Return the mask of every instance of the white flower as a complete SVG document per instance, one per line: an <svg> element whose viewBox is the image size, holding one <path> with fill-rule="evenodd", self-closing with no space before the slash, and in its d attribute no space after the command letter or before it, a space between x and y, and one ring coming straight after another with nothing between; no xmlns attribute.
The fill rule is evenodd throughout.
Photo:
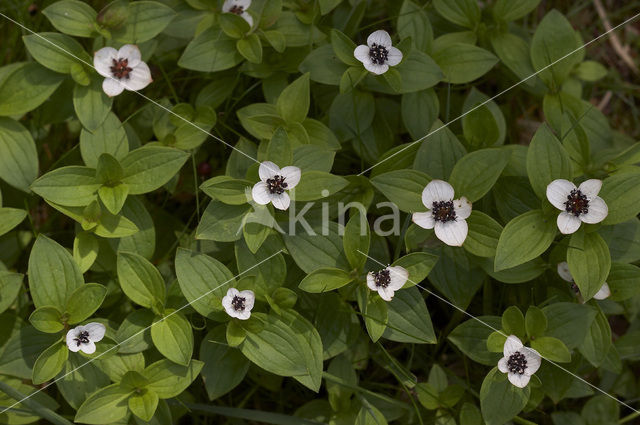
<svg viewBox="0 0 640 425"><path fill-rule="evenodd" d="M550 203L557 208L562 211L557 218L557 224L559 229L562 234L571 234L578 230L582 222L591 224L598 223L604 220L608 214L608 208L603 199L597 196L602 186L602 181L595 179L586 180L578 187L568 180L562 179L558 179L553 181L547 186L546 195Z"/></svg>
<svg viewBox="0 0 640 425"><path fill-rule="evenodd" d="M398 49L392 46L392 42L388 33L383 30L377 30L369 35L367 41L367 45L358 45L354 51L354 57L363 63L364 66L367 70L376 74L383 74L392 66L398 65L402 60L402 52Z"/></svg>
<svg viewBox="0 0 640 425"><path fill-rule="evenodd" d="M245 11L251 6L251 0L225 0L221 10L225 13L232 13L237 15L241 17L248 23L250 27L253 27L253 19L251 15Z"/></svg>
<svg viewBox="0 0 640 425"><path fill-rule="evenodd" d="M281 169L275 164L269 161L263 161L259 167L259 174L261 181L255 184L252 190L252 196L254 201L261 205L266 205L270 202L273 203L274 207L281 210L287 210L290 204L290 198L286 191L292 189L299 183L301 176L301 171L298 167L292 166L288 166Z"/></svg>
<svg viewBox="0 0 640 425"><path fill-rule="evenodd" d="M252 290L247 290L239 291L235 288L229 288L226 295L222 298L222 304L229 316L243 320L249 319L255 300L255 296Z"/></svg>
<svg viewBox="0 0 640 425"><path fill-rule="evenodd" d="M85 325L74 328L68 331L66 335L66 343L70 351L75 352L81 351L87 354L92 354L96 351L96 347L95 343L103 339L106 329L102 323L92 322Z"/></svg>
<svg viewBox="0 0 640 425"><path fill-rule="evenodd" d="M106 77L102 84L103 90L110 97L119 95L125 89L131 91L136 91L142 89L152 82L151 72L146 63L141 60L141 53L137 46L128 44L123 46L118 50L112 47L105 47L94 53L94 67L100 75Z"/></svg>
<svg viewBox="0 0 640 425"><path fill-rule="evenodd" d="M566 281L572 283L572 287L576 293L580 293L576 284L575 286L574 280L569 270L568 263L566 262L562 262L557 264L557 271L561 278ZM599 290L593 297L597 300L602 300L607 298L611 295L611 291L607 283L605 281Z"/></svg>
<svg viewBox="0 0 640 425"><path fill-rule="evenodd" d="M541 355L535 350L528 347L524 347L519 338L511 334L505 342L503 350L504 356L498 363L498 369L502 372L508 374L509 381L514 385L520 388L526 387L529 382L530 378L539 368L541 364Z"/></svg>
<svg viewBox="0 0 640 425"><path fill-rule="evenodd" d="M405 268L398 266L389 266L377 272L369 272L367 275L367 286L373 291L377 291L382 299L386 301L391 301L393 297L394 292L402 288L408 279L408 272Z"/></svg>
<svg viewBox="0 0 640 425"><path fill-rule="evenodd" d="M448 183L441 180L432 180L425 188L422 193L422 201L428 211L424 212L414 213L412 217L412 221L421 227L427 229L435 228L435 234L441 241L451 246L462 246L466 238L468 231L468 226L465 219L471 214L472 204L464 196L454 201L454 188Z"/></svg>

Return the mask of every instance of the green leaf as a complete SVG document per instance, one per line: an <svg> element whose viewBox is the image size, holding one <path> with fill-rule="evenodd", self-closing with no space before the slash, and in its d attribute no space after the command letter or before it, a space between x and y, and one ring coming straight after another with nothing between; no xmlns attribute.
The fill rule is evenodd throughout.
<svg viewBox="0 0 640 425"><path fill-rule="evenodd" d="M49 70L37 63L33 62L19 64L0 81L0 116L20 116L36 108L49 99L63 81L64 75Z"/></svg>
<svg viewBox="0 0 640 425"><path fill-rule="evenodd" d="M151 336L154 344L158 351L170 360L176 363L188 366L193 352L193 335L189 321L180 313L175 313L175 310L165 310L164 316L155 321L151 328Z"/></svg>
<svg viewBox="0 0 640 425"><path fill-rule="evenodd" d="M35 309L31 314L28 321L37 329L42 332L49 333L58 333L64 329L64 325L62 321L62 313L58 308L51 306L43 306Z"/></svg>
<svg viewBox="0 0 640 425"><path fill-rule="evenodd" d="M433 89L425 89L425 90L406 93L402 95L401 106L401 113L403 122L413 139L418 139L430 133L433 125L436 121L438 116L440 107L438 98ZM421 166L426 158L422 158L418 160L417 155L413 168L433 176L428 170ZM435 133L421 143L420 147L438 138Z"/></svg>
<svg viewBox="0 0 640 425"><path fill-rule="evenodd" d="M586 305L566 302L560 302L547 305L542 309L546 316L548 321L548 325L545 334L560 339L570 349L576 348L582 343L590 326L596 315L596 310Z"/></svg>
<svg viewBox="0 0 640 425"><path fill-rule="evenodd" d="M434 0L434 5L439 14L441 15L446 19L458 25L472 29L480 22L481 13L478 4L475 0Z"/></svg>
<svg viewBox="0 0 640 425"><path fill-rule="evenodd" d="M611 265L611 259L607 244L598 233L586 233L583 228L574 233L571 237L567 253L567 260L571 274L584 300L586 301L592 298L602 286L606 279L609 273Z"/></svg>
<svg viewBox="0 0 640 425"><path fill-rule="evenodd" d="M33 366L38 356L51 345L60 340L60 335L49 334L40 332L30 325L26 324L16 328L14 333L7 341L0 353L0 372L4 375L14 376L23 379L31 379ZM3 320L10 316L4 314ZM16 324L20 325L21 321ZM3 334L3 342L5 337Z"/></svg>
<svg viewBox="0 0 640 425"><path fill-rule="evenodd" d="M439 257L430 253L422 252L413 252L415 253L410 253L400 258L393 262L392 266L400 266L406 269L409 275L408 279L403 288L407 288L421 283L425 279L437 262Z"/></svg>
<svg viewBox="0 0 640 425"><path fill-rule="evenodd" d="M543 337L539 337L531 341L531 346L541 354L546 359L557 362L571 362L571 355L568 348L566 346L560 339L544 336Z"/></svg>
<svg viewBox="0 0 640 425"><path fill-rule="evenodd" d="M25 407L50 423L56 425L73 425L69 421L55 413L52 409L56 409L58 405L54 400L30 386L23 383L19 380L4 378L6 379L0 380L0 390L9 397L3 397L6 402L21 401L19 407ZM33 420L37 421L38 417L32 416ZM27 421L31 415L27 413ZM19 419L24 419L24 415L23 417Z"/></svg>
<svg viewBox="0 0 640 425"><path fill-rule="evenodd" d="M531 42L531 60L535 71L541 71L538 75L549 87L559 87L566 79L574 66L582 61L580 52L573 53L580 45L576 33L567 19L558 11L554 9L547 13L537 27ZM557 61L556 65L542 71L545 67Z"/></svg>
<svg viewBox="0 0 640 425"><path fill-rule="evenodd" d="M92 424L115 423L124 418L128 412L127 400L132 391L123 388L117 383L105 387L92 394L80 407L77 411L74 421L79 423Z"/></svg>
<svg viewBox="0 0 640 425"><path fill-rule="evenodd" d="M71 68L75 65L80 65L79 60L73 57L84 57L85 53L82 45L72 38L63 34L51 32L45 32L41 33L23 36L23 40L26 48L36 61L55 72L66 74L71 72Z"/></svg>
<svg viewBox="0 0 640 425"><path fill-rule="evenodd" d="M382 336L387 339L398 342L425 344L435 344L437 340L426 304L419 290L415 287L405 288L395 293L392 301L388 303L388 315L387 326Z"/></svg>
<svg viewBox="0 0 640 425"><path fill-rule="evenodd" d="M349 263L353 269L359 270L365 265L370 246L370 232L369 225L367 221L366 214L358 210L352 210L352 214L345 228L343 238L343 246L345 254Z"/></svg>
<svg viewBox="0 0 640 425"><path fill-rule="evenodd" d="M304 338L302 333L276 316L259 313L254 313L251 315L261 321L263 325L258 332L247 329L246 338L239 347L243 354L252 362L271 373L282 376L301 376L309 374L310 362L314 359L309 357L311 348L308 341Z"/></svg>
<svg viewBox="0 0 640 425"><path fill-rule="evenodd" d="M0 236L3 235L11 230L21 223L27 216L27 211L19 209L11 208L0 208Z"/></svg>
<svg viewBox="0 0 640 425"><path fill-rule="evenodd" d="M224 326L218 326L210 331L204 338L201 344L199 357L204 363L202 374L209 400L215 400L230 391L242 382L249 368L250 363L242 354L238 349L232 348L226 345Z"/></svg>
<svg viewBox="0 0 640 425"><path fill-rule="evenodd" d="M378 341L385 331L388 320L388 309L387 302L382 299L377 293L372 293L366 286L362 285L357 288L356 292L358 304L365 323L367 331L372 341L374 342Z"/></svg>
<svg viewBox="0 0 640 425"><path fill-rule="evenodd" d="M120 162L124 171L124 175L122 182L129 186L131 195L147 193L159 188L166 183L176 174L177 174L188 158L189 154L174 148L159 146L151 146L147 145L130 152Z"/></svg>
<svg viewBox="0 0 640 425"><path fill-rule="evenodd" d="M208 205L203 214L200 222L196 230L196 238L224 242L231 242L242 238L242 231L245 216L250 212L251 208L250 204L238 205L227 205L213 199Z"/></svg>
<svg viewBox="0 0 640 425"><path fill-rule="evenodd" d="M334 52L331 44L326 44L316 49L311 51L299 66L299 71L305 73L310 72L310 80L325 84L338 86L342 77L348 66L338 59Z"/></svg>
<svg viewBox="0 0 640 425"><path fill-rule="evenodd" d="M187 46L178 62L180 67L192 70L204 72L214 72L228 69L233 67L242 61L243 57L238 51L236 47L236 40L228 36L218 29L210 28L198 34Z"/></svg>
<svg viewBox="0 0 640 425"><path fill-rule="evenodd" d="M134 302L144 307L154 309L155 313L159 313L158 309L164 305L165 295L165 283L159 271L146 259L138 254L130 252L118 252L117 263L117 272L120 285L124 293Z"/></svg>
<svg viewBox="0 0 640 425"><path fill-rule="evenodd" d="M204 182L200 187L207 195L224 203L232 205L241 205L247 203L247 190L251 190L253 184L247 180L241 179L235 179L225 175L223 176L216 176Z"/></svg>
<svg viewBox="0 0 640 425"><path fill-rule="evenodd" d="M145 368L142 374L150 381L146 388L153 391L162 399L172 398L182 393L196 378L204 366L204 362L193 359L187 366L177 364L165 359L163 359L152 364Z"/></svg>
<svg viewBox="0 0 640 425"><path fill-rule="evenodd" d="M75 261L66 249L54 241L41 234L35 242L30 254L28 270L30 292L36 307L47 306L53 306L63 311L72 293L84 283L82 275Z"/></svg>
<svg viewBox="0 0 640 425"><path fill-rule="evenodd" d="M608 215L601 224L606 225L611 225L625 222L640 214L640 173L624 173L612 175L604 180L602 188L599 195L607 204L609 211Z"/></svg>
<svg viewBox="0 0 640 425"><path fill-rule="evenodd" d="M420 144L413 164L413 168L435 178L446 180L448 181L450 175L457 161L465 155L466 151L464 147L449 128L444 126L443 122L437 121L430 128L430 133L419 134L421 138L425 134L432 134Z"/></svg>
<svg viewBox="0 0 640 425"><path fill-rule="evenodd" d="M281 53L285 50L286 46L286 40L283 34L279 31L273 30L268 31L264 31L263 35L268 42L277 52Z"/></svg>
<svg viewBox="0 0 640 425"><path fill-rule="evenodd" d="M301 123L306 117L309 110L310 98L309 81L310 77L310 73L305 73L286 87L281 93L277 101L276 106L278 113L287 123L296 122Z"/></svg>
<svg viewBox="0 0 640 425"><path fill-rule="evenodd" d="M89 5L84 2L75 0L63 0L54 3L44 9L42 12L56 29L68 35L82 37L91 37L94 32L94 25L96 21L97 15L96 11Z"/></svg>
<svg viewBox="0 0 640 425"><path fill-rule="evenodd" d="M335 54L344 64L352 66L360 66L361 63L354 57L354 51L357 47L355 43L340 30L333 28L330 33L331 45Z"/></svg>
<svg viewBox="0 0 640 425"><path fill-rule="evenodd" d="M296 263L306 274L310 273L317 269L324 268L336 268L346 270L348 269L348 263L344 254L342 240L338 233L337 226L329 226L329 230L328 234L324 233L318 228L312 228L314 234L307 233L300 225L292 230L295 230L292 235L284 233L283 237L286 247Z"/></svg>
<svg viewBox="0 0 640 425"><path fill-rule="evenodd" d="M159 399L156 393L147 389L143 389L140 393L135 393L130 396L128 400L128 406L133 414L144 421L149 422L155 413L158 406Z"/></svg>
<svg viewBox="0 0 640 425"><path fill-rule="evenodd" d="M92 315L101 305L107 294L107 288L102 285L95 283L88 283L77 288L70 296L66 306L65 312L69 314L67 320L69 324L75 324L83 321Z"/></svg>
<svg viewBox="0 0 640 425"><path fill-rule="evenodd" d="M482 415L487 425L501 425L515 417L527 404L531 391L530 386L523 388L519 388L513 385L506 379L506 375L493 368L487 375L484 380L480 392L480 402Z"/></svg>
<svg viewBox="0 0 640 425"><path fill-rule="evenodd" d="M583 342L579 347L580 352L590 363L596 367L600 367L606 359L609 351L612 345L612 332L607 318L603 311L598 308L598 313L591 324Z"/></svg>
<svg viewBox="0 0 640 425"><path fill-rule="evenodd" d="M480 147L489 147L503 144L506 137L506 124L504 116L501 110L496 103L487 96L474 88L471 91L465 100L463 107L463 116L462 120L463 132L466 140L471 146Z"/></svg>
<svg viewBox="0 0 640 425"><path fill-rule="evenodd" d="M460 159L453 168L449 181L455 189L458 196L465 196L469 201L474 202L483 197L493 186L509 161L510 153L503 149L492 148L471 152Z"/></svg>
<svg viewBox="0 0 640 425"><path fill-rule="evenodd" d="M277 164L282 164L283 167L292 163L293 157L291 145L286 130L280 126L274 133L267 147L267 159Z"/></svg>
<svg viewBox="0 0 640 425"><path fill-rule="evenodd" d="M531 185L539 199L546 199L546 186L556 179L572 180L572 168L571 159L560 142L545 123L536 132L529 146L527 157L527 171Z"/></svg>
<svg viewBox="0 0 640 425"><path fill-rule="evenodd" d="M388 423L385 417L380 410L367 401L366 399L362 398L362 405L355 420L355 425L387 425Z"/></svg>
<svg viewBox="0 0 640 425"><path fill-rule="evenodd" d="M419 171L411 170L397 170L378 175L370 179L373 186L381 192L402 211L409 212L422 211L426 208L422 203L422 192L431 179L425 174Z"/></svg>
<svg viewBox="0 0 640 425"><path fill-rule="evenodd" d="M496 250L496 254L494 266L494 271L499 271L511 268L527 262L537 257L541 254L546 251L553 241L556 234L556 227L555 220L545 216L541 210L532 210L517 217L510 221L505 227L500 236Z"/></svg>
<svg viewBox="0 0 640 425"><path fill-rule="evenodd" d="M614 301L620 301L628 299L640 293L640 286L636 283L640 281L640 268L635 265L612 262L611 269L607 281L611 291L611 295L610 299ZM0 273L0 282L2 278Z"/></svg>
<svg viewBox="0 0 640 425"><path fill-rule="evenodd" d="M12 186L26 192L29 192L29 187L38 175L38 157L35 143L29 131L16 121L10 118L0 117L0 178Z"/></svg>
<svg viewBox="0 0 640 425"><path fill-rule="evenodd" d="M412 44L417 50L424 51L430 51L431 45L433 41L433 31L426 10L422 7L409 0L405 0L402 4L398 16L397 28L401 39L411 38Z"/></svg>
<svg viewBox="0 0 640 425"><path fill-rule="evenodd" d="M102 83L100 79L96 78L92 78L90 84L86 86L78 84L75 85L73 93L73 103L75 112L83 126L90 132L95 132L102 124L111 110L113 98L106 95L102 89ZM53 3L55 5L60 3Z"/></svg>
<svg viewBox="0 0 640 425"><path fill-rule="evenodd" d="M545 313L541 309L537 307L532 305L527 310L525 317L525 325L527 333L530 339L536 338L542 336L547 328L547 319Z"/></svg>
<svg viewBox="0 0 640 425"><path fill-rule="evenodd" d="M214 313L224 310L221 303L229 287L234 287L236 283L232 274L229 269L217 260L204 254L190 251L179 247L176 256L175 263L176 273L181 290L187 300L196 311L204 316L215 318Z"/></svg>
<svg viewBox="0 0 640 425"><path fill-rule="evenodd" d="M296 186L292 192L292 198L296 201L311 201L323 198L331 195L345 188L349 183L345 178L326 172L313 170L311 171L303 171L301 177L300 183Z"/></svg>
<svg viewBox="0 0 640 425"><path fill-rule="evenodd" d="M218 16L218 22L220 26L224 33L233 38L239 39L243 37L251 29L248 23L240 16L233 13L223 13Z"/></svg>
<svg viewBox="0 0 640 425"><path fill-rule="evenodd" d="M66 166L54 170L40 177L31 186L31 190L48 201L65 206L73 207L88 206L96 197L96 193L100 185L96 179L94 170L88 167L78 166Z"/></svg>
<svg viewBox="0 0 640 425"><path fill-rule="evenodd" d="M310 293L322 293L337 289L342 287L353 281L354 277L349 273L343 270L334 268L321 268L315 270L306 276L299 284L299 288Z"/></svg>
<svg viewBox="0 0 640 425"><path fill-rule="evenodd" d="M393 79L398 81L393 88L395 92L406 93L419 91L433 87L444 78L443 72L434 58L419 50L412 48L397 67L389 69L391 70L397 70L398 75ZM388 75L385 72L384 76Z"/></svg>
<svg viewBox="0 0 640 425"><path fill-rule="evenodd" d="M580 79L584 81L590 82L594 82L599 80L605 77L608 73L608 69L598 62L592 61L585 61L578 64L578 65L574 70L576 76Z"/></svg>
<svg viewBox="0 0 640 425"><path fill-rule="evenodd" d="M508 335L512 334L517 336L520 338L524 338L525 334L525 318L519 308L515 306L510 306L503 312L502 319L502 328Z"/></svg>
<svg viewBox="0 0 640 425"><path fill-rule="evenodd" d="M19 293L22 286L22 282L24 278L24 275L17 273L13 273L4 271L0 271L0 313L2 313L12 305Z"/></svg>
<svg viewBox="0 0 640 425"><path fill-rule="evenodd" d="M62 369L69 355L69 351L66 345L63 341L59 341L48 348L37 358L33 368L33 375L32 380L35 385L41 384L55 377Z"/></svg>
<svg viewBox="0 0 640 425"><path fill-rule="evenodd" d="M473 254L480 257L494 257L496 254L496 250L501 233L503 229L501 225L488 215L477 210L473 210L467 219L468 229L468 233L462 248Z"/></svg>
<svg viewBox="0 0 640 425"><path fill-rule="evenodd" d="M141 43L152 39L166 28L176 15L172 9L161 3L153 1L136 1L128 4L126 15L126 24L121 26L116 30L112 32L113 38L120 43Z"/></svg>
<svg viewBox="0 0 640 425"><path fill-rule="evenodd" d="M497 0L493 6L492 11L495 18L505 21L514 21L525 16L537 8L541 0L522 0L518 1L504 0Z"/></svg>
<svg viewBox="0 0 640 425"><path fill-rule="evenodd" d="M115 114L107 111L106 116L96 130L82 129L80 136L80 150L83 160L88 167L96 168L98 164L98 159L102 154L107 153L119 160L123 159L129 151L129 146L127 136L125 129Z"/></svg>
<svg viewBox="0 0 640 425"><path fill-rule="evenodd" d="M462 43L455 43L437 51L433 54L433 58L441 69L445 76L445 80L452 84L461 84L470 82L480 77L485 74L498 62L498 58L488 51L479 47L470 44Z"/></svg>
<svg viewBox="0 0 640 425"><path fill-rule="evenodd" d="M239 53L250 62L255 63L262 63L262 58L263 52L262 45L260 39L257 34L253 33L248 35L244 38L240 39L236 42L236 47Z"/></svg>
<svg viewBox="0 0 640 425"><path fill-rule="evenodd" d="M114 186L101 186L98 190L98 194L102 202L109 212L115 215L119 213L124 205L129 191L128 185L121 183Z"/></svg>
<svg viewBox="0 0 640 425"><path fill-rule="evenodd" d="M489 366L497 364L502 354L488 352L486 342L488 337L494 331L487 324L496 329L501 328L501 318L494 316L480 316L476 318L481 321L473 319L468 320L459 325L451 332L447 338L466 355L474 361Z"/></svg>
<svg viewBox="0 0 640 425"><path fill-rule="evenodd" d="M534 76L535 71L531 62L529 44L521 37L510 32L497 32L492 34L491 39L491 44L494 51L507 68L511 70L522 84L539 92L544 94L545 87L541 80Z"/></svg>

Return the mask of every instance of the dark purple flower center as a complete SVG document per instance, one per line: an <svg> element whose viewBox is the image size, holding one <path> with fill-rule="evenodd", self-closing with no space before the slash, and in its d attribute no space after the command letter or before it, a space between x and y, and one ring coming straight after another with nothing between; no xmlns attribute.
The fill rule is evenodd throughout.
<svg viewBox="0 0 640 425"><path fill-rule="evenodd" d="M133 69L128 66L128 59L125 58L121 58L117 60L116 59L112 59L113 64L110 68L112 74L114 78L121 79L125 78L126 79L130 78L129 74Z"/></svg>
<svg viewBox="0 0 640 425"><path fill-rule="evenodd" d="M527 361L524 355L518 351L516 351L511 355L507 361L507 366L509 371L520 375L524 374L527 367Z"/></svg>
<svg viewBox="0 0 640 425"><path fill-rule="evenodd" d="M288 185L285 181L285 177L279 175L275 175L274 177L266 181L268 191L272 194L281 194L287 189Z"/></svg>
<svg viewBox="0 0 640 425"><path fill-rule="evenodd" d="M371 60L374 64L381 65L385 64L388 59L388 50L384 46L373 43L370 48L369 55Z"/></svg>
<svg viewBox="0 0 640 425"><path fill-rule="evenodd" d="M84 344L88 344L90 342L88 336L89 338L89 332L87 331L83 331L79 333L74 339L76 342L77 346L79 346L84 343Z"/></svg>
<svg viewBox="0 0 640 425"><path fill-rule="evenodd" d="M567 197L567 201L564 203L566 212L570 213L576 216L588 213L588 209L589 201L585 195L578 189L573 189Z"/></svg>
<svg viewBox="0 0 640 425"><path fill-rule="evenodd" d="M244 7L240 5L233 5L229 10L229 12L237 15L241 15L244 11Z"/></svg>
<svg viewBox="0 0 640 425"><path fill-rule="evenodd" d="M239 311L244 311L245 309L245 303L246 299L244 297L234 296L234 297L231 303L234 310Z"/></svg>
<svg viewBox="0 0 640 425"><path fill-rule="evenodd" d="M449 201L437 201L433 202L431 211L433 216L434 220L442 222L455 221L456 219L456 215L453 201L451 200Z"/></svg>
<svg viewBox="0 0 640 425"><path fill-rule="evenodd" d="M390 271L389 270L385 268L385 269L373 273L374 281L377 287L387 288L391 281Z"/></svg>

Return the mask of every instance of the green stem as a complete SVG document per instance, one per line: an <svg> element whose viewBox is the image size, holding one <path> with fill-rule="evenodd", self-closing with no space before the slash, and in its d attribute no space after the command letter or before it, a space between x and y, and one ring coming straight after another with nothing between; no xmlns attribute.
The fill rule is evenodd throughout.
<svg viewBox="0 0 640 425"><path fill-rule="evenodd" d="M637 412L637 411L633 413L620 419L618 422L618 424L623 424L629 422L638 417L640 417L640 412Z"/></svg>
<svg viewBox="0 0 640 425"><path fill-rule="evenodd" d="M516 423L523 425L538 425L534 422L532 422L516 416L516 417L513 418L513 422Z"/></svg>
<svg viewBox="0 0 640 425"><path fill-rule="evenodd" d="M18 400L22 400L20 404L22 407L26 407L32 411L32 412L51 423L57 425L73 425L68 420L60 416L51 410L43 406L34 399L33 398L29 398L5 382L0 381L0 390L13 399ZM7 407L2 407L3 411ZM11 408L6 410L12 410Z"/></svg>

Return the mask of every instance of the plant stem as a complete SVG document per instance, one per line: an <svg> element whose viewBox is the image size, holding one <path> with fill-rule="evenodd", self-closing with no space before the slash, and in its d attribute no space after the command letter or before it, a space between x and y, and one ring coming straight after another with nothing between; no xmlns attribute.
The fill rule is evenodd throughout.
<svg viewBox="0 0 640 425"><path fill-rule="evenodd" d="M623 424L629 422L638 417L640 417L640 412L637 412L637 411L633 413L622 418L618 421L618 424Z"/></svg>

